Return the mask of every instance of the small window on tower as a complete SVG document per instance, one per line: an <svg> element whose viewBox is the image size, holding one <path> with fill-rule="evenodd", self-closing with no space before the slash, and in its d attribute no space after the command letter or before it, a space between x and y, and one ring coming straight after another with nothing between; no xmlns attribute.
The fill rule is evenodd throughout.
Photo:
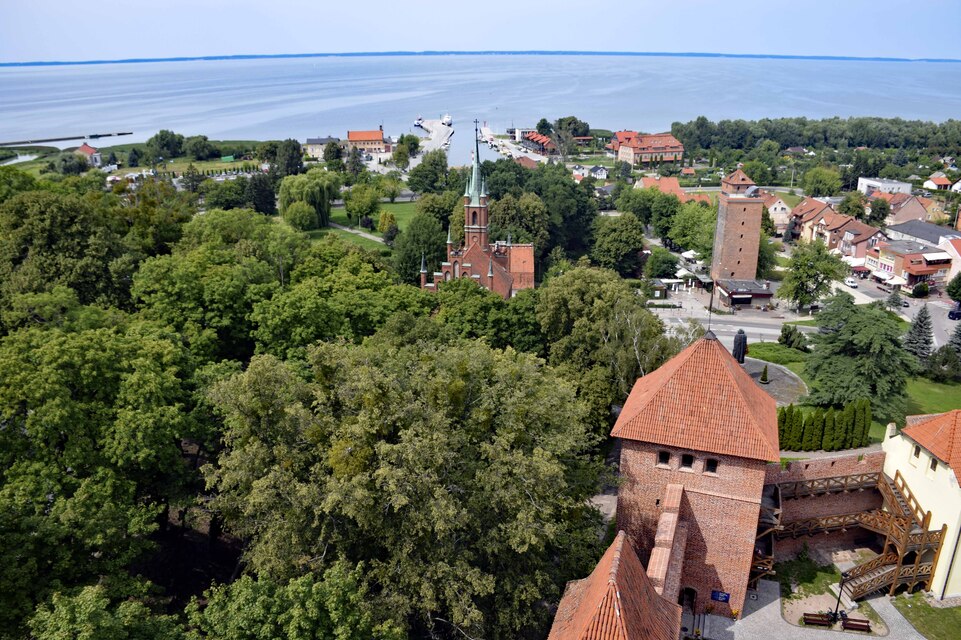
<svg viewBox="0 0 961 640"><path fill-rule="evenodd" d="M718 465L718 459L707 459L705 462L705 473L717 473Z"/></svg>
<svg viewBox="0 0 961 640"><path fill-rule="evenodd" d="M936 458L932 457L931 459L930 466L931 471L935 471L937 470L938 462Z"/></svg>
<svg viewBox="0 0 961 640"><path fill-rule="evenodd" d="M913 451L913 455L915 458L919 458L921 450L920 446L916 445L915 446Z"/></svg>
<svg viewBox="0 0 961 640"><path fill-rule="evenodd" d="M658 460L657 465L669 465L670 459L670 452L662 450L658 452Z"/></svg>
<svg viewBox="0 0 961 640"><path fill-rule="evenodd" d="M680 467L683 469L692 469L694 461L694 456L690 454L683 454L681 458L681 462Z"/></svg>

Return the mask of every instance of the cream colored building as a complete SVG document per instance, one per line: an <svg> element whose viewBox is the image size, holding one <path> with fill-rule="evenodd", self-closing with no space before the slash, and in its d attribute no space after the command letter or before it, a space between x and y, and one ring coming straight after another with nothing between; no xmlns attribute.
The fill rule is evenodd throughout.
<svg viewBox="0 0 961 640"><path fill-rule="evenodd" d="M933 571L931 594L938 599L961 596L961 551L959 541L961 530L961 487L958 480L961 475L961 410L955 410L947 413L909 417L907 427L894 435L892 427L881 446L885 452L884 473L892 479L898 472L920 505L931 514L929 529L934 530L946 525L945 537Z"/></svg>

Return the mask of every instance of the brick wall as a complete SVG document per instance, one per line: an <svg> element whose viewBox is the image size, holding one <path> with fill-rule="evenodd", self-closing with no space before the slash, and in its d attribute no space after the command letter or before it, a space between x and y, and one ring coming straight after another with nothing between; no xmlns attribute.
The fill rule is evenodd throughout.
<svg viewBox="0 0 961 640"><path fill-rule="evenodd" d="M862 491L854 491L845 493L818 495L819 496L786 499L782 501L782 507L781 521L785 524L799 520L824 516L864 512L882 508L883 500L879 491L875 489L866 489Z"/></svg>
<svg viewBox="0 0 961 640"><path fill-rule="evenodd" d="M845 454L841 453L834 457L788 462L783 469L780 464L771 464L766 466L765 484L777 484L788 482L867 473L882 472L885 455L884 451L875 451L860 455Z"/></svg>
<svg viewBox="0 0 961 640"><path fill-rule="evenodd" d="M774 557L777 562L794 559L807 544L808 550L819 549L853 549L863 546L870 547L875 540L875 535L858 527L854 527L845 531L838 531L819 534L815 536L806 536L776 540L774 546Z"/></svg>
<svg viewBox="0 0 961 640"><path fill-rule="evenodd" d="M696 608L701 611L709 604L712 589L731 593L729 605L714 603L716 612L725 616L732 609L743 610L758 521L761 494L765 476L765 462L678 449L631 441L623 441L620 462L622 484L619 488L617 513L618 527L625 530L635 542L640 559L647 565L654 543L658 521L665 504L667 484L681 484L684 488L679 520L687 526L687 541L679 588L694 588L697 592ZM691 470L680 469L683 454L693 455L694 461ZM718 461L717 473L705 473L705 464L708 457ZM667 465L658 465L658 451L669 451L671 458Z"/></svg>
<svg viewBox="0 0 961 640"><path fill-rule="evenodd" d="M712 280L732 279L753 280L756 276L763 201L756 198L728 198L722 193L719 197L719 205L711 271Z"/></svg>

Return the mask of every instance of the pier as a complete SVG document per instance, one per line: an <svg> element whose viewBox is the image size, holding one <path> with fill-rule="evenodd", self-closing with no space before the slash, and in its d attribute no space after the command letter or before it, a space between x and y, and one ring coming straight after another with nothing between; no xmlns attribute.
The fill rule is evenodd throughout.
<svg viewBox="0 0 961 640"><path fill-rule="evenodd" d="M423 120L419 126L427 132L429 137L422 144L424 151L431 151L447 147L454 132L453 126L444 125L440 119L432 119L430 120Z"/></svg>

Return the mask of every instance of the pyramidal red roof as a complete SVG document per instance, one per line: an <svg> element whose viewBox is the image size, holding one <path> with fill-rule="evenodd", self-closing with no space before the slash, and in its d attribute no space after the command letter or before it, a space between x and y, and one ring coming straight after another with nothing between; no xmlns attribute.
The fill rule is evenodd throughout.
<svg viewBox="0 0 961 640"><path fill-rule="evenodd" d="M933 455L950 466L957 477L961 479L961 410L955 410L945 413L908 417L908 426L903 429L903 433L923 447Z"/></svg>
<svg viewBox="0 0 961 640"><path fill-rule="evenodd" d="M568 583L547 640L677 640L681 623L681 610L679 606L661 597L655 590L624 532L620 531L589 577Z"/></svg>
<svg viewBox="0 0 961 640"><path fill-rule="evenodd" d="M775 400L760 388L712 333L708 333L655 371L637 380L612 431L613 436L633 440L692 450L773 462L780 460Z"/></svg>
<svg viewBox="0 0 961 640"><path fill-rule="evenodd" d="M749 178L741 169L737 169L733 172L724 178L724 181L734 184L742 184L755 185L754 181Z"/></svg>

